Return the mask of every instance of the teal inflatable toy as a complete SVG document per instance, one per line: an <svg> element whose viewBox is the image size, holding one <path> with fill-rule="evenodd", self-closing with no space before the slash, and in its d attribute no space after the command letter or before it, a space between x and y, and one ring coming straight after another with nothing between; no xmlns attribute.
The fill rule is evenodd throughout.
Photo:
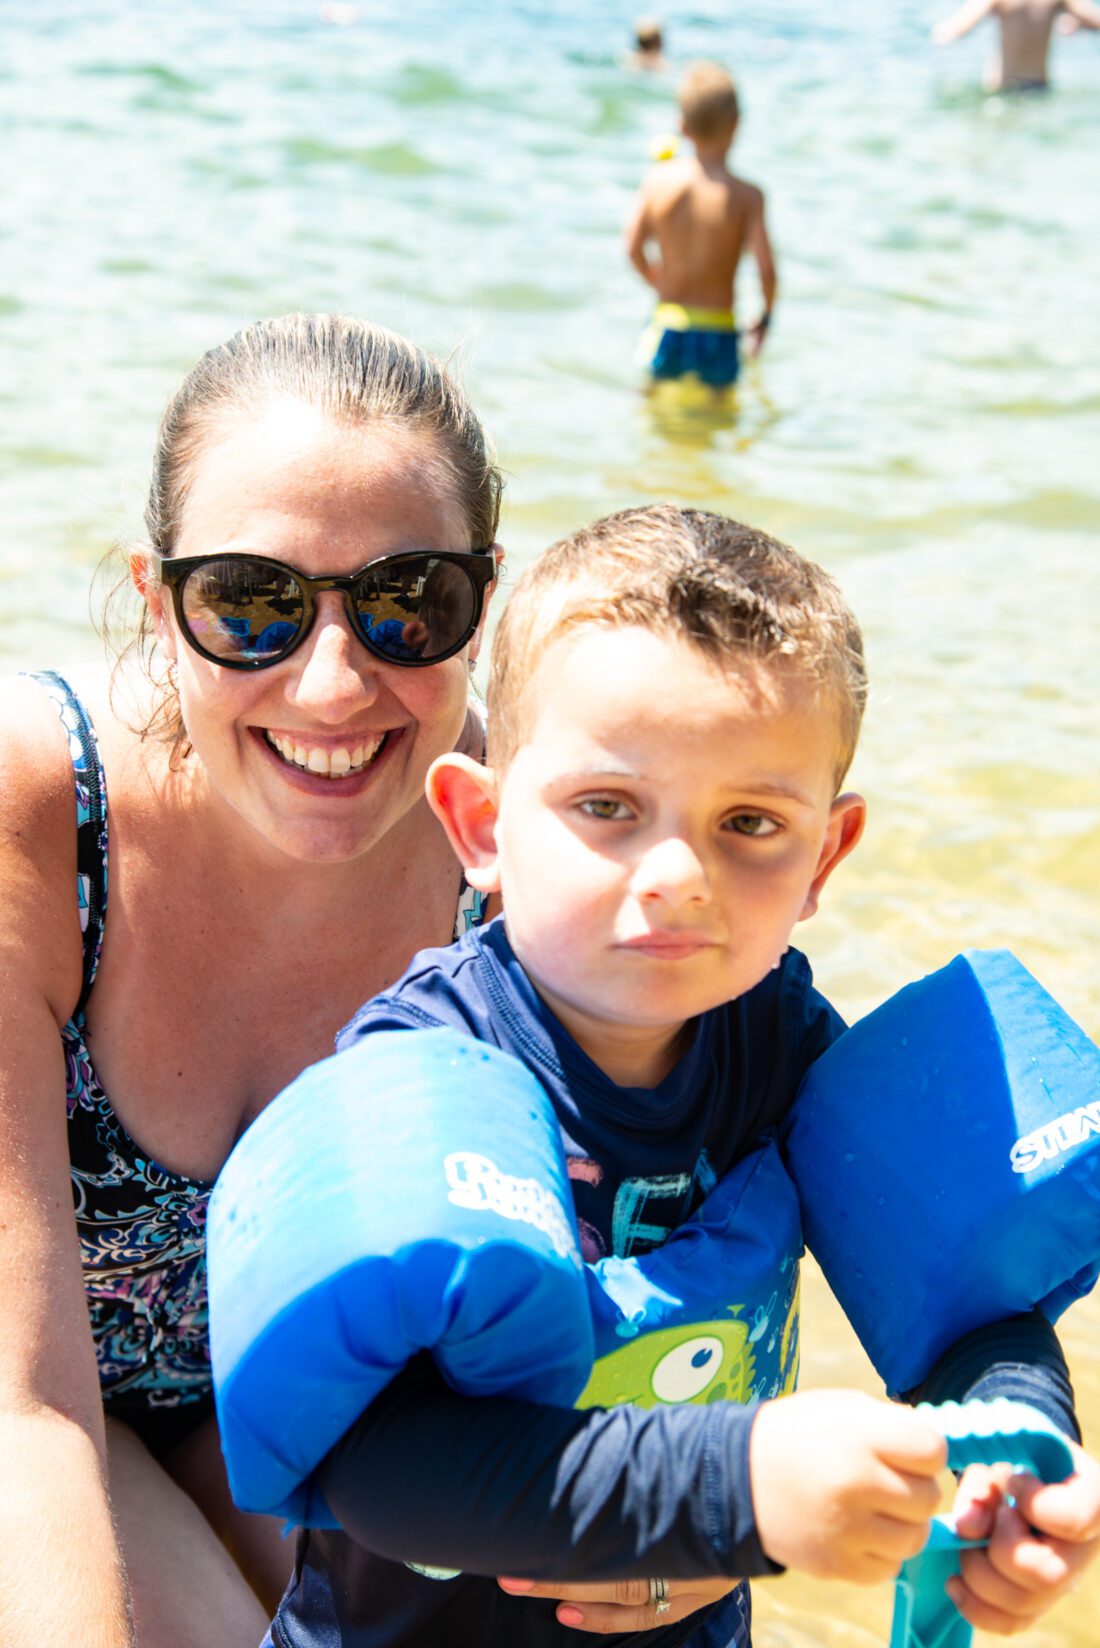
<svg viewBox="0 0 1100 1648"><path fill-rule="evenodd" d="M892 1396L915 1387L949 1346L971 1329L1039 1306L1051 1321L1093 1285L1100 1267L1100 1050L1010 953L971 951L898 994L847 1031L811 1068L791 1114L784 1152L799 1194L807 1243Z"/></svg>
<svg viewBox="0 0 1100 1648"><path fill-rule="evenodd" d="M1047 1483L1063 1480L1073 1472L1073 1459L1065 1439L1043 1414L1023 1403L1002 1399L987 1403L975 1400L964 1404L920 1405L917 1410L933 1423L948 1443L948 1466L959 1473L971 1464L1009 1462L1016 1470L1029 1472ZM895 1586L895 1603L889 1648L970 1648L974 1630L959 1613L944 1588L949 1578L960 1571L960 1552L987 1542L960 1539L949 1517L935 1517L925 1550L904 1563Z"/></svg>
<svg viewBox="0 0 1100 1648"><path fill-rule="evenodd" d="M325 1454L413 1354L429 1350L449 1383L467 1394L494 1392L569 1406L591 1373L593 1342L583 1265L557 1119L541 1085L513 1057L449 1030L381 1032L308 1069L266 1108L238 1143L222 1171L210 1202L208 1244L211 1339L215 1394L230 1487L237 1505L307 1525L335 1526L310 1477Z"/></svg>

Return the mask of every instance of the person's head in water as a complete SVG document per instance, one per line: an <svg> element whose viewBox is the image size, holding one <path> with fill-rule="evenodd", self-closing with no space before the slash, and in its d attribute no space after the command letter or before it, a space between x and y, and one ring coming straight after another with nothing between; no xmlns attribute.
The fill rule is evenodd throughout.
<svg viewBox="0 0 1100 1648"><path fill-rule="evenodd" d="M636 69L659 70L665 68L663 27L660 20L653 16L642 16L635 21L633 33L634 37L633 51L630 56L630 65Z"/></svg>
<svg viewBox="0 0 1100 1648"><path fill-rule="evenodd" d="M682 132L699 150L724 154L729 148L736 132L740 113L738 97L732 79L724 68L714 62L697 62L687 70L680 82L677 93Z"/></svg>

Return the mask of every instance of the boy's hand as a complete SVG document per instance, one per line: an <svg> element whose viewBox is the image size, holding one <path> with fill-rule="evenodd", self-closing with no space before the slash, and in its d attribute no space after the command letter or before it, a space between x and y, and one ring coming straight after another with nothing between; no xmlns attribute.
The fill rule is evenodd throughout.
<svg viewBox="0 0 1100 1648"><path fill-rule="evenodd" d="M962 1553L961 1576L947 1582L952 1599L968 1622L983 1630L1008 1635L1026 1628L1066 1592L1076 1588L1085 1569L1100 1549L1100 1463L1071 1443L1075 1473L1063 1482L1045 1485L1030 1475L1013 1475L1009 1467L972 1466L961 1479L954 1507L957 1530L967 1538L990 1538L989 1547Z"/></svg>
<svg viewBox="0 0 1100 1648"><path fill-rule="evenodd" d="M946 1464L946 1442L917 1412L852 1391L808 1392L762 1404L753 1425L750 1443L750 1470L757 1529L762 1546L771 1560L817 1575L867 1583L894 1578L902 1561L923 1548L940 1495L935 1478Z"/></svg>

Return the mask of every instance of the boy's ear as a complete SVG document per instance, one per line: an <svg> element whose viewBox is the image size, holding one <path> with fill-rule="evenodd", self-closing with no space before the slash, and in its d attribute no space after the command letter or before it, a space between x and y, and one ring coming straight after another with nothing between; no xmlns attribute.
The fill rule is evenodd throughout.
<svg viewBox="0 0 1100 1648"><path fill-rule="evenodd" d="M468 883L477 890L490 893L501 890L495 834L498 809L496 780L494 772L467 756L453 752L435 759L427 774L426 793L429 804L443 826L451 846L463 867Z"/></svg>
<svg viewBox="0 0 1100 1648"><path fill-rule="evenodd" d="M840 795L831 805L829 822L812 883L798 920L807 920L816 912L822 890L837 865L854 850L862 835L866 821L866 803L863 797L853 792Z"/></svg>

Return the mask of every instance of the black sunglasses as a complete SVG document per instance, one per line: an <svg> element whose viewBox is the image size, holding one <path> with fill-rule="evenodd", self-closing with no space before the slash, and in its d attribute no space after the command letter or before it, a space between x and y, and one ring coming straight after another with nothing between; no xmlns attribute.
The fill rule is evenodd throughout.
<svg viewBox="0 0 1100 1648"><path fill-rule="evenodd" d="M481 618L486 590L495 577L495 561L489 549L471 552L413 551L383 557L348 575L309 576L284 563L252 554L228 554L178 558L151 557L157 578L171 589L175 613L184 638L198 654L230 669L259 669L281 662L303 641L311 627L317 594L338 589L354 632L372 654L393 665L420 668L438 663L458 653L474 635Z"/></svg>

